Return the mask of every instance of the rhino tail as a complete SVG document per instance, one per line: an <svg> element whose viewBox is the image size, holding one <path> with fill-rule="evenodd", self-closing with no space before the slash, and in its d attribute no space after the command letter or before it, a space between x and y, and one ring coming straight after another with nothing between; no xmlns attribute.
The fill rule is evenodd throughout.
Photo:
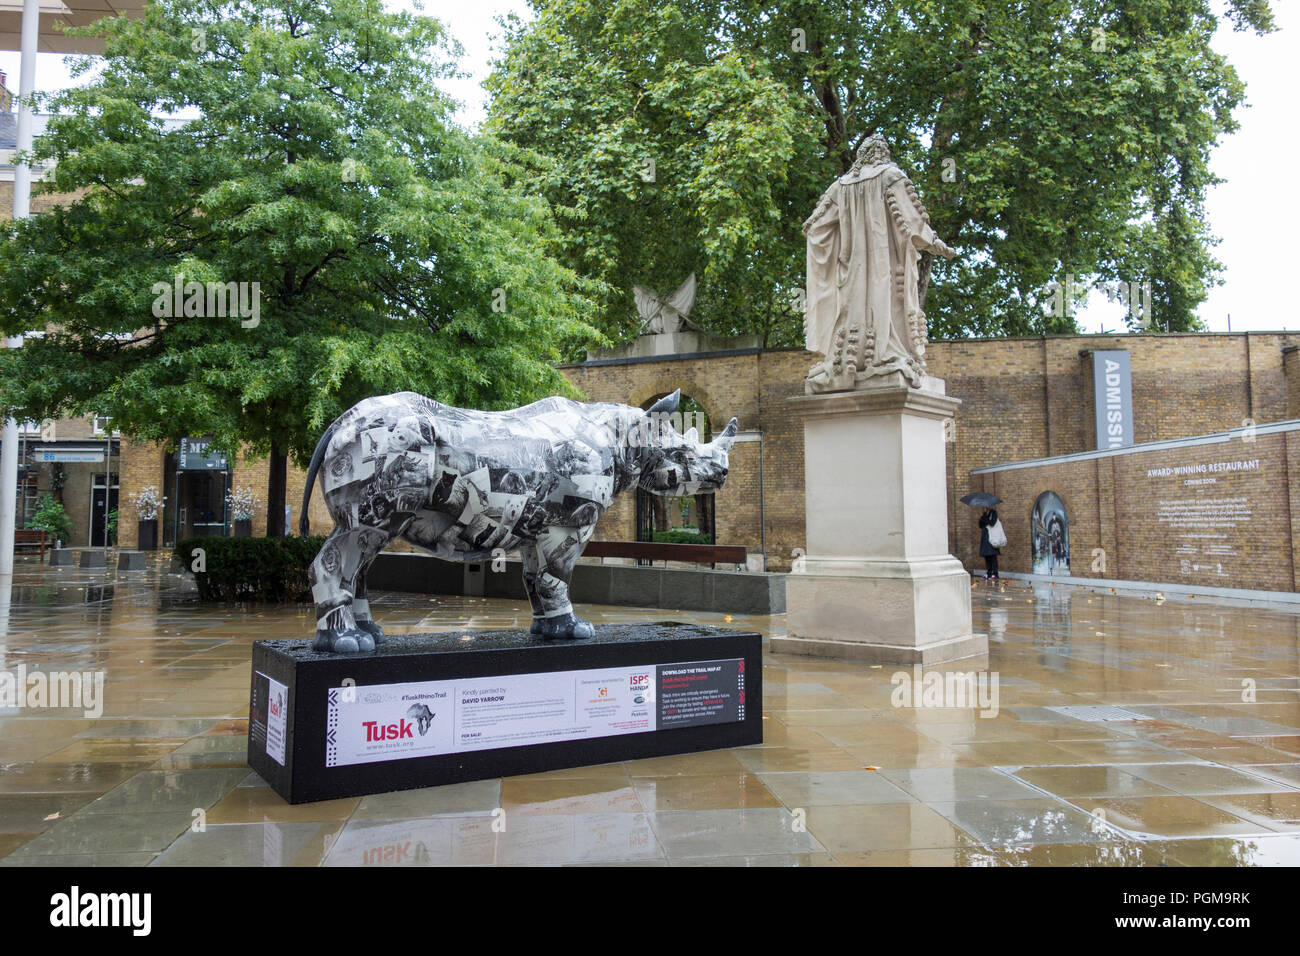
<svg viewBox="0 0 1300 956"><path fill-rule="evenodd" d="M330 440L340 421L338 419L325 430L316 447L307 473L301 506L301 512L299 524L300 534L304 537L308 536L310 530L308 507L318 472Z"/></svg>

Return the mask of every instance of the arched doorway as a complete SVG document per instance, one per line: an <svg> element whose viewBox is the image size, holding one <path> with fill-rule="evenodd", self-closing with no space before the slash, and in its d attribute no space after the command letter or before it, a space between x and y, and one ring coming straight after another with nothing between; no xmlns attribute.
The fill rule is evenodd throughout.
<svg viewBox="0 0 1300 956"><path fill-rule="evenodd" d="M639 487L636 491L636 540L650 542L658 540L680 543L715 543L715 497L712 493L671 498L652 494ZM703 406L692 397L682 394L677 411L667 417L673 428L683 434L691 428L696 428L700 441L711 441L712 431L708 416ZM643 403L643 408L648 408L662 396L657 396ZM639 565L651 565L651 559L638 559Z"/></svg>
<svg viewBox="0 0 1300 956"><path fill-rule="evenodd" d="M1031 516L1032 573L1036 574L1053 575L1069 575L1070 567L1069 530L1067 510L1062 500L1055 492L1048 491L1039 495L1035 502Z"/></svg>

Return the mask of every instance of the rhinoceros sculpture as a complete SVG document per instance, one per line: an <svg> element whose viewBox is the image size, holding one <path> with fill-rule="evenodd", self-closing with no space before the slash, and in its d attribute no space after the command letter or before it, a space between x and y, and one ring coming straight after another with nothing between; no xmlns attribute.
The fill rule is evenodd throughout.
<svg viewBox="0 0 1300 956"><path fill-rule="evenodd" d="M519 550L533 616L531 632L546 638L590 638L595 628L574 615L567 591L571 573L596 524L617 493L637 485L661 496L710 492L722 487L728 472L728 453L738 429L734 418L712 443L701 443L694 428L682 435L668 423L680 400L679 390L646 410L613 403L584 403L553 397L511 411L487 412L450 407L409 391L363 400L337 419L318 442L307 474L299 528L305 536L309 530L307 506L319 472L324 498L335 525L309 570L318 623L313 649L340 652L371 651L384 634L369 612L365 580L368 566L387 543L399 537L443 558L462 561L484 560L496 553Z"/></svg>

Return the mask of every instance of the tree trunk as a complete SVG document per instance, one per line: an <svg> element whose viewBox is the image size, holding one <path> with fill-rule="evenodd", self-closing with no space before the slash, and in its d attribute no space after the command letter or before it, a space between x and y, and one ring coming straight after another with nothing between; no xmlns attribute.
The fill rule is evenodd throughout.
<svg viewBox="0 0 1300 956"><path fill-rule="evenodd" d="M656 495L652 497L655 519L655 529L658 531L667 531L671 530L671 522L668 505L668 499L662 496Z"/></svg>
<svg viewBox="0 0 1300 956"><path fill-rule="evenodd" d="M277 443L272 443L267 494L267 537L283 537L286 533L284 517L287 489L287 452Z"/></svg>

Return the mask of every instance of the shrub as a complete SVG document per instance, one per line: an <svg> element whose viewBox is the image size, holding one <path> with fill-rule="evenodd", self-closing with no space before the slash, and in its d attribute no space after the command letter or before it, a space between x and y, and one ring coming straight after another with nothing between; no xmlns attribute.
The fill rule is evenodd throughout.
<svg viewBox="0 0 1300 956"><path fill-rule="evenodd" d="M324 536L305 537L255 538L206 537L185 539L176 545L174 554L185 570L193 574L201 600L216 602L276 602L309 600L308 568L324 541ZM203 549L205 571L195 571L195 549Z"/></svg>
<svg viewBox="0 0 1300 956"><path fill-rule="evenodd" d="M38 530L45 530L52 539L66 543L71 539L71 522L62 505L56 502L51 494L47 492L41 496L37 510L28 524L30 528Z"/></svg>
<svg viewBox="0 0 1300 956"><path fill-rule="evenodd" d="M655 531L653 535L654 543L701 544L713 544L713 538L710 534L673 529L668 531Z"/></svg>

